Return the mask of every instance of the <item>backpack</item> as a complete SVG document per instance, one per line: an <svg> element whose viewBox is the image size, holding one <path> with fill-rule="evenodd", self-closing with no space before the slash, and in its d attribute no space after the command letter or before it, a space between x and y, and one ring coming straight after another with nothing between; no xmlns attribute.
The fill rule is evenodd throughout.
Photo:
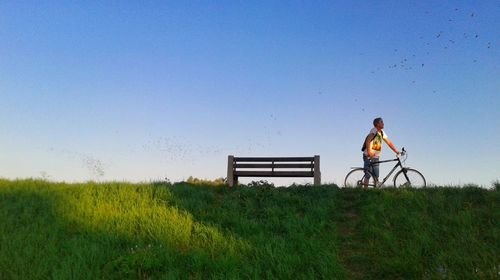
<svg viewBox="0 0 500 280"><path fill-rule="evenodd" d="M361 151L364 152L366 149L366 141L371 134L367 135L362 145ZM379 131L381 132L382 139L384 137L384 133L383 130Z"/></svg>

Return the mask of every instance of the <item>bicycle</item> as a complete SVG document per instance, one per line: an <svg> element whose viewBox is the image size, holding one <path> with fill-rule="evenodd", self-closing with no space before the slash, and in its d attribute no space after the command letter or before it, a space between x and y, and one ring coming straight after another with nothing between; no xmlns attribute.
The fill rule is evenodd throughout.
<svg viewBox="0 0 500 280"><path fill-rule="evenodd" d="M387 180L398 167L401 169L395 175L393 181L394 187L406 187L421 188L426 187L426 179L418 170L403 166L407 158L407 153L403 147L402 150L401 155L398 155L395 159L379 161L376 164L392 162L397 162L396 164L385 178L379 183L377 179L370 170L371 168L367 169L358 167L352 167L350 172L346 176L344 182L344 187L372 187L377 188L382 187ZM366 182L364 179L368 174L370 177ZM372 163L369 167L373 167Z"/></svg>

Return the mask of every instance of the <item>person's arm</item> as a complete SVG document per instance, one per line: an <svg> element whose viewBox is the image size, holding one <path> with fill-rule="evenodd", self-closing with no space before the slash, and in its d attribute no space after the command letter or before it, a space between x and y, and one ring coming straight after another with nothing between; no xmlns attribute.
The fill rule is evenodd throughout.
<svg viewBox="0 0 500 280"><path fill-rule="evenodd" d="M375 135L376 134L370 133L366 138L365 145L367 153L367 155L370 159L373 155L372 150L372 140L374 139Z"/></svg>
<svg viewBox="0 0 500 280"><path fill-rule="evenodd" d="M393 141L391 141L386 137L385 136L384 140L387 144L394 152L394 153L399 154L399 151L398 150L392 142Z"/></svg>

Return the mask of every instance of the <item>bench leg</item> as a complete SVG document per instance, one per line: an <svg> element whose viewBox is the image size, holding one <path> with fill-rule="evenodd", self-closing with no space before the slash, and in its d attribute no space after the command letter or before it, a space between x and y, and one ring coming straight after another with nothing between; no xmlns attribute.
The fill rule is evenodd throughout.
<svg viewBox="0 0 500 280"><path fill-rule="evenodd" d="M319 155L315 155L314 158L314 185L318 185L317 186L321 185L321 180L320 163L320 157Z"/></svg>
<svg viewBox="0 0 500 280"><path fill-rule="evenodd" d="M314 185L318 186L321 185L321 177L320 172L315 172L314 181Z"/></svg>
<svg viewBox="0 0 500 280"><path fill-rule="evenodd" d="M234 181L234 170L233 166L234 162L234 157L233 155L229 155L228 158L227 176L227 185L228 183L229 187L233 187L235 182Z"/></svg>

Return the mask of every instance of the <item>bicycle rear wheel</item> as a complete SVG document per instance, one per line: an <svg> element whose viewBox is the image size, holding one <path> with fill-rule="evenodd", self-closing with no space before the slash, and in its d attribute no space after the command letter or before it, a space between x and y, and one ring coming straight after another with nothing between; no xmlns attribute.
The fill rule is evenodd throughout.
<svg viewBox="0 0 500 280"><path fill-rule="evenodd" d="M365 176L365 170L362 168L356 168L349 172L346 176L344 182L344 187L375 187L377 186L377 182L375 178L371 172L367 171L366 170L366 175L371 177L365 182L364 178Z"/></svg>
<svg viewBox="0 0 500 280"><path fill-rule="evenodd" d="M423 175L418 171L414 169L408 168L404 168L397 173L394 178L394 186L397 187L403 187L422 188L426 187L426 181Z"/></svg>

